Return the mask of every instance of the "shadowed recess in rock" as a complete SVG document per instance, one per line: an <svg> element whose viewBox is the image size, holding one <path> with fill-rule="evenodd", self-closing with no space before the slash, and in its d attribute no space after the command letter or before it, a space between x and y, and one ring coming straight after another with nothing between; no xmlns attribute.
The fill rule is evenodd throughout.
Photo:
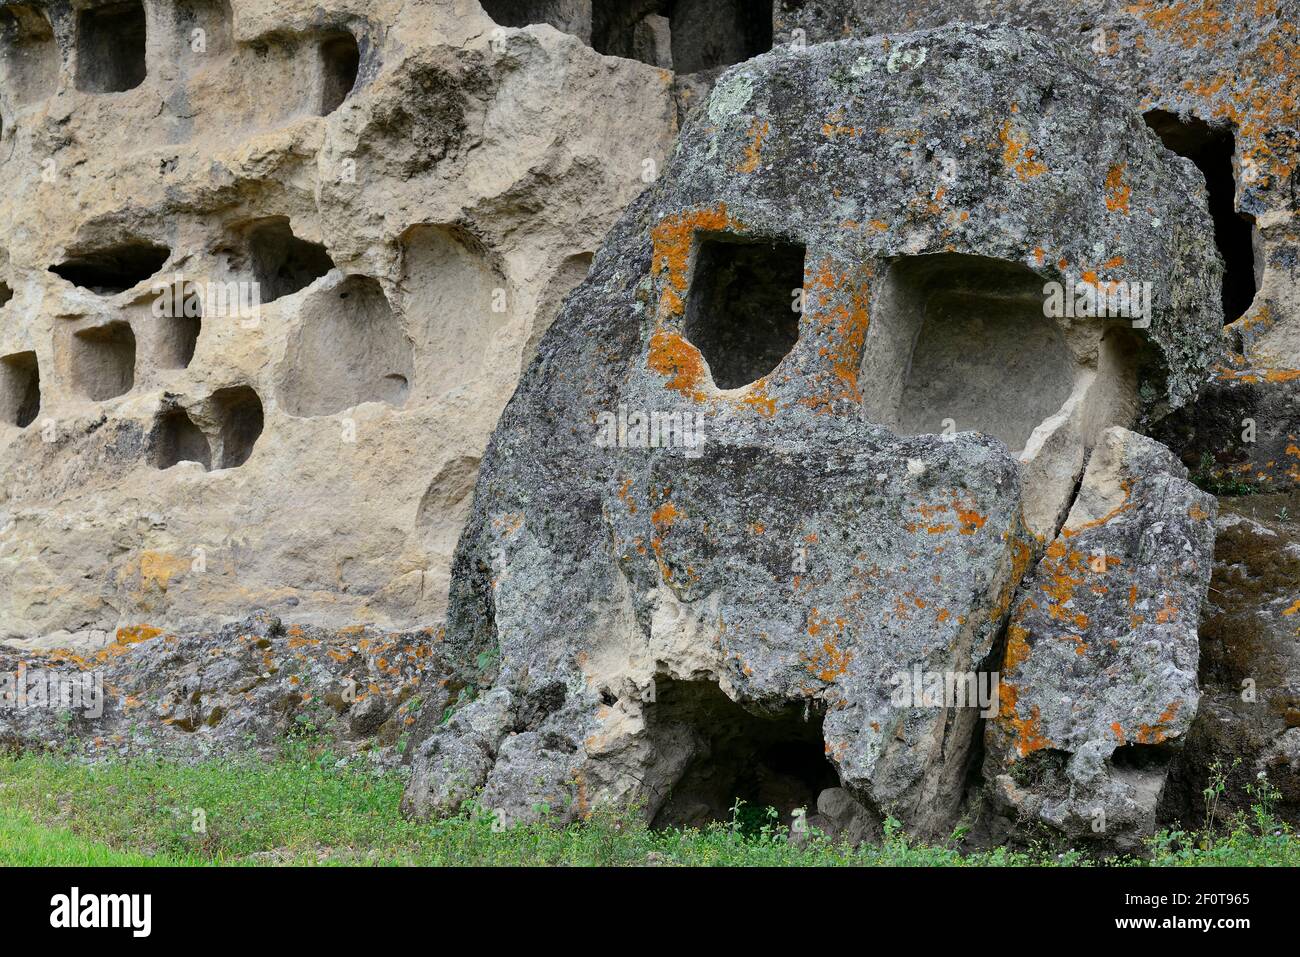
<svg viewBox="0 0 1300 957"><path fill-rule="evenodd" d="M157 417L150 439L149 462L160 470L168 469L183 461L196 462L202 465L205 470L211 468L211 448L205 435L194 423L183 408L173 407L163 412Z"/></svg>
<svg viewBox="0 0 1300 957"><path fill-rule="evenodd" d="M36 353L28 351L14 354L0 359L0 421L23 429L35 420L40 410L40 393L38 364Z"/></svg>
<svg viewBox="0 0 1300 957"><path fill-rule="evenodd" d="M839 786L839 779L825 755L821 713L793 705L768 716L754 715L733 701L711 682L683 682L658 678L656 682L656 701L647 707L648 730L656 740L673 741L678 749L685 743L691 751L678 778L662 782L662 803L653 811L652 824L655 828L703 826L713 821L731 821L737 801L744 802L736 813L742 823L765 824L763 814L769 806L777 811L782 822L788 825L796 807L814 811L821 790Z"/></svg>
<svg viewBox="0 0 1300 957"><path fill-rule="evenodd" d="M202 326L202 298L200 287L190 283L177 283L172 286L163 314L155 316L155 366L162 369L183 369L189 366L193 358Z"/></svg>
<svg viewBox="0 0 1300 957"><path fill-rule="evenodd" d="M585 41L589 39L592 19L595 14L592 0L480 0L484 11L497 25L504 27L519 28L534 24L546 23L561 31L578 36ZM603 3L597 0L597 7L608 4L608 0Z"/></svg>
<svg viewBox="0 0 1300 957"><path fill-rule="evenodd" d="M327 115L339 107L353 90L358 76L360 57L359 47L356 39L349 31L339 31L326 37L320 44L321 76L321 100L319 109L320 115Z"/></svg>
<svg viewBox="0 0 1300 957"><path fill-rule="evenodd" d="M2 307L8 303L13 297L13 292L10 286L3 282L0 282L0 307Z"/></svg>
<svg viewBox="0 0 1300 957"><path fill-rule="evenodd" d="M77 54L76 86L79 91L94 93L123 92L142 85L147 75L146 52L146 16L143 4L136 0L82 11L78 15L76 48Z"/></svg>
<svg viewBox="0 0 1300 957"><path fill-rule="evenodd" d="M1022 450L1035 427L1062 407L1072 390L1071 359L1058 325L1043 315L1043 279L1021 264L968 255L938 254L898 259L891 267L879 298L872 311L871 341L860 377L866 418L903 435L938 434L947 431L980 431L1001 439L1012 452Z"/></svg>
<svg viewBox="0 0 1300 957"><path fill-rule="evenodd" d="M217 468L224 469L239 467L249 460L264 427L264 412L262 403L255 390L248 386L242 385L219 390L212 395L212 406L219 423L219 439L220 445Z"/></svg>
<svg viewBox="0 0 1300 957"><path fill-rule="evenodd" d="M15 104L24 105L43 98L53 93L57 85L60 59L52 28L44 12L32 5L18 4L0 9L0 81L5 91Z"/></svg>
<svg viewBox="0 0 1300 957"><path fill-rule="evenodd" d="M278 396L288 413L298 416L328 415L365 402L384 402L397 407L404 405L413 374L413 348L376 279L353 275L332 290L322 290L304 306L303 321L290 340Z"/></svg>
<svg viewBox="0 0 1300 957"><path fill-rule="evenodd" d="M729 389L746 385L773 371L797 341L799 313L794 309L795 297L803 285L805 250L801 244L781 242L745 242L726 237L713 237L702 240L693 270L685 315L685 335L702 353L718 388Z"/></svg>
<svg viewBox="0 0 1300 957"><path fill-rule="evenodd" d="M254 278L260 285L261 303L268 303L300 291L335 267L323 245L300 239L293 234L288 217L270 217L250 225L246 233L247 256Z"/></svg>
<svg viewBox="0 0 1300 957"><path fill-rule="evenodd" d="M117 321L78 331L70 339L70 370L74 387L86 397L98 401L115 397L130 391L134 384L136 340L130 324Z"/></svg>
<svg viewBox="0 0 1300 957"><path fill-rule="evenodd" d="M131 288L158 272L171 255L170 248L142 240L129 240L124 242L72 254L61 263L51 266L49 271L77 285L102 295L116 294Z"/></svg>
<svg viewBox="0 0 1300 957"><path fill-rule="evenodd" d="M1236 181L1234 175L1235 136L1230 126L1212 126L1190 113L1184 118L1163 110L1151 110L1144 114L1144 119L1168 149L1191 160L1205 177L1209 211L1213 219L1215 243L1223 259L1225 269L1222 284L1222 300L1225 323L1230 323L1241 317L1251 305L1257 290L1257 282L1254 251L1254 217L1237 212L1235 206Z"/></svg>
<svg viewBox="0 0 1300 957"><path fill-rule="evenodd" d="M772 44L772 6L769 0L623 0L593 4L592 12L592 47L601 53L635 59L682 73L692 73L735 64L769 50Z"/></svg>

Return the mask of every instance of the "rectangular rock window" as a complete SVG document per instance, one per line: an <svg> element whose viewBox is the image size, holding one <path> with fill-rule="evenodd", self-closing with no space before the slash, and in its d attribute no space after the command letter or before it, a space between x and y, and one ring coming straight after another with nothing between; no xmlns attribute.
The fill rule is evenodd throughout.
<svg viewBox="0 0 1300 957"><path fill-rule="evenodd" d="M124 394L133 388L136 347L135 336L129 324L122 322L111 322L105 325L78 331L71 338L71 372L74 386L89 399L100 401Z"/></svg>
<svg viewBox="0 0 1300 957"><path fill-rule="evenodd" d="M743 241L735 236L702 237L693 269L686 309L685 335L701 352L719 389L730 389L747 385L770 373L793 347L798 337L799 313L792 307L803 284L805 249L802 244L774 241Z"/></svg>
<svg viewBox="0 0 1300 957"><path fill-rule="evenodd" d="M131 90L143 83L147 75L146 56L146 17L143 5L139 0L121 3L81 11L78 18L76 47L77 51L76 86L80 91L93 93L107 93Z"/></svg>
<svg viewBox="0 0 1300 957"><path fill-rule="evenodd" d="M326 38L320 46L322 77L320 115L327 115L339 107L351 93L358 77L360 58L359 45L351 33L342 32Z"/></svg>
<svg viewBox="0 0 1300 957"><path fill-rule="evenodd" d="M30 351L10 355L0 359L0 421L23 429L34 422L39 413L40 403L39 373L36 354Z"/></svg>

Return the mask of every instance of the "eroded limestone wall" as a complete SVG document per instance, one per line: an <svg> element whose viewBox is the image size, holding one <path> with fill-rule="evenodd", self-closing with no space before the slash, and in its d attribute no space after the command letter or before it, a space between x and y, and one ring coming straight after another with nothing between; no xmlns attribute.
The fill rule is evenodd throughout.
<svg viewBox="0 0 1300 957"><path fill-rule="evenodd" d="M0 636L66 643L72 635L145 623L170 628L205 626L263 608L306 622L393 627L436 620L445 602L451 557L488 436L545 324L584 274L599 239L668 153L677 124L672 72L631 59L607 57L547 25L500 29L473 0L403 4L374 0L318 3L239 0L149 0L126 3L6 3L0 10L0 417Z"/></svg>

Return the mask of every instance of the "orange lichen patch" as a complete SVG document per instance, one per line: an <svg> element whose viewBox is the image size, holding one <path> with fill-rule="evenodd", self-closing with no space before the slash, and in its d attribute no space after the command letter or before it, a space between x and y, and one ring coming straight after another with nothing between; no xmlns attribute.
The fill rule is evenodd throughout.
<svg viewBox="0 0 1300 957"><path fill-rule="evenodd" d="M826 341L818 353L829 361L830 369L838 388L830 395L813 397L813 402L823 403L834 399L862 400L857 385L857 375L870 321L869 316L870 285L868 277L857 267L838 268L829 255L807 273L805 281L807 317L809 324L823 331Z"/></svg>
<svg viewBox="0 0 1300 957"><path fill-rule="evenodd" d="M1122 726L1119 722L1112 722L1111 729L1116 737L1118 743L1121 747L1126 744L1126 738Z"/></svg>
<svg viewBox="0 0 1300 957"><path fill-rule="evenodd" d="M618 497L624 504L627 508L630 514L635 514L637 511L636 503L631 499L630 490L634 480L627 478L619 489Z"/></svg>
<svg viewBox="0 0 1300 957"><path fill-rule="evenodd" d="M860 136L867 132L865 128L844 124L845 113L842 108L833 111L826 117L821 130L823 136L832 140L839 136L856 137Z"/></svg>
<svg viewBox="0 0 1300 957"><path fill-rule="evenodd" d="M687 290L691 251L696 232L711 232L744 231L744 227L728 215L724 202L714 207L687 211L666 217L655 226L651 234L653 246L652 276L663 279L665 285L661 291L660 318L666 314L680 314L684 307L684 297Z"/></svg>
<svg viewBox="0 0 1300 957"><path fill-rule="evenodd" d="M745 149L743 159L736 167L737 172L745 174L752 173L760 165L763 142L769 132L769 123L755 118L751 123L749 134L750 140Z"/></svg>
<svg viewBox="0 0 1300 957"><path fill-rule="evenodd" d="M660 329L652 335L647 362L648 368L665 379L665 387L695 401L705 400L706 365L702 355L697 348L677 332Z"/></svg>
<svg viewBox="0 0 1300 957"><path fill-rule="evenodd" d="M1027 180L1041 175L1047 172L1047 166L1035 158L1035 150L1028 146L1029 134L1009 119L1003 123L999 133L999 139L1003 147L1002 158L1004 165L1015 171L1021 180Z"/></svg>
<svg viewBox="0 0 1300 957"><path fill-rule="evenodd" d="M1159 744L1165 740L1168 726L1175 718L1183 703L1181 699L1171 703L1160 716L1154 724L1140 724L1135 739L1138 743L1149 744Z"/></svg>
<svg viewBox="0 0 1300 957"><path fill-rule="evenodd" d="M1124 265L1126 260L1122 255L1117 255L1103 263L1102 268L1109 269L1114 269Z"/></svg>
<svg viewBox="0 0 1300 957"><path fill-rule="evenodd" d="M1193 504L1188 510L1188 517L1195 521L1202 521L1209 518L1209 512L1204 509L1198 504Z"/></svg>
<svg viewBox="0 0 1300 957"><path fill-rule="evenodd" d="M147 624L117 628L115 641L124 646L149 640L163 634L162 630Z"/></svg>
<svg viewBox="0 0 1300 957"><path fill-rule="evenodd" d="M921 503L915 507L923 521L906 523L904 527L910 534L920 530L930 534L940 534L957 528L961 535L972 535L986 524L988 516L979 512L975 507L977 503L972 497L963 502L958 492L954 489L951 501L934 504ZM934 520L950 512L957 521L954 522Z"/></svg>
<svg viewBox="0 0 1300 957"><path fill-rule="evenodd" d="M1130 202L1131 188L1124 180L1124 175L1126 164L1121 162L1111 166L1108 171L1105 183L1105 201L1107 209L1113 212L1120 212L1128 216Z"/></svg>
<svg viewBox="0 0 1300 957"><path fill-rule="evenodd" d="M1164 598L1164 603L1161 609L1157 612L1156 617L1157 623L1167 623L1177 618L1178 614L1178 608L1172 601L1171 596L1167 595Z"/></svg>
<svg viewBox="0 0 1300 957"><path fill-rule="evenodd" d="M769 418L776 414L776 400L767 391L768 380L763 378L748 386L740 399L740 404L753 409L764 417Z"/></svg>
<svg viewBox="0 0 1300 957"><path fill-rule="evenodd" d="M1014 737L1013 745L1019 756L1023 758L1033 751L1052 746L1052 742L1043 735L1041 725L1040 710L1037 705L1032 706L1030 717L1021 719L1017 710L1018 698L1018 687L1004 681L999 684L999 701L998 720L1010 726Z"/></svg>
<svg viewBox="0 0 1300 957"><path fill-rule="evenodd" d="M1300 599L1297 599L1291 606L1283 610L1281 614L1284 616L1291 616L1300 613Z"/></svg>
<svg viewBox="0 0 1300 957"><path fill-rule="evenodd" d="M986 524L988 516L980 513L973 508L963 507L958 501L954 492L954 509L961 527L959 533L965 535L972 535Z"/></svg>
<svg viewBox="0 0 1300 957"><path fill-rule="evenodd" d="M831 682L846 673L853 656L851 650L841 650L833 637L827 637L813 653L804 655L805 666L809 672L822 681Z"/></svg>
<svg viewBox="0 0 1300 957"><path fill-rule="evenodd" d="M1008 541L1008 547L1011 566L1009 577L1005 583L997 601L989 611L990 620L996 622L1001 620L1011 606L1015 592L1028 569L1033 557L1033 551L1028 540L1022 538L1018 535L1010 535ZM959 618L959 623L964 623L964 618Z"/></svg>
<svg viewBox="0 0 1300 957"><path fill-rule="evenodd" d="M139 563L141 584L146 585L154 585L166 592L172 578L190 569L191 561L183 557L155 551L143 551L140 556Z"/></svg>
<svg viewBox="0 0 1300 957"><path fill-rule="evenodd" d="M1013 673L1030 655L1031 649L1028 641L1029 631L1020 624L1012 623L1008 628L1008 638L1003 667L1004 673Z"/></svg>
<svg viewBox="0 0 1300 957"><path fill-rule="evenodd" d="M525 517L522 512L512 512L498 516L493 519L493 525L498 528L502 529L507 536L512 536L524 525ZM362 630L360 625L357 630Z"/></svg>
<svg viewBox="0 0 1300 957"><path fill-rule="evenodd" d="M1185 0L1172 4L1157 5L1147 0L1127 7L1125 11L1140 15L1151 27L1173 38L1185 47L1190 48L1200 45L1213 47L1230 34L1231 25L1224 17L1219 7L1221 0Z"/></svg>
<svg viewBox="0 0 1300 957"><path fill-rule="evenodd" d="M765 527L762 523L754 522L749 527L751 534L759 536L763 535L765 532Z"/></svg>
<svg viewBox="0 0 1300 957"><path fill-rule="evenodd" d="M669 528L682 515L672 502L666 502L653 512L651 518L652 522L661 533Z"/></svg>

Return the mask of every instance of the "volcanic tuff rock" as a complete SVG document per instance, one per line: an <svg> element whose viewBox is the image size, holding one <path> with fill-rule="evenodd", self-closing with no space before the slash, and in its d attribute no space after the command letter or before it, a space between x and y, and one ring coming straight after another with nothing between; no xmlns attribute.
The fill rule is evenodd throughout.
<svg viewBox="0 0 1300 957"><path fill-rule="evenodd" d="M451 558L486 439L543 329L584 273L599 239L669 149L677 118L669 71L607 56L549 27L499 28L473 2L151 0L121 4L0 3L0 358L0 636L63 643L121 627L201 628L241 619L257 608L324 625L425 626L443 613ZM250 319L207 293L230 284L260 282L261 314Z"/></svg>
<svg viewBox="0 0 1300 957"><path fill-rule="evenodd" d="M876 835L887 811L921 834L948 834L957 813L991 812L974 831L995 842L1026 826L1128 848L1157 821L1195 823L1209 762L1240 753L1233 784L1265 770L1297 807L1294 519L1273 495L1226 501L1197 676L1196 610L1205 586L1214 509L1161 446L1115 426L1143 428L1175 449L1201 485L1223 493L1296 487L1299 370L1295 0L880 2L716 0L327 0L0 2L0 366L0 640L0 681L26 668L105 678L106 715L92 720L44 707L0 713L0 744L101 754L268 752L305 729L388 765L416 754L406 806L423 813L475 796L507 818L639 802L657 824L697 824L728 815L736 797L851 838ZM911 674L957 676L1005 671L1000 714L898 698ZM1111 319L1042 313L1048 283L1095 292L1150 283L1149 313ZM523 369L531 369L499 425L451 577L451 563L489 433ZM263 304L251 321L218 298L256 282ZM970 25L900 34L964 19L1028 22L1040 35ZM679 118L694 113L664 170Z"/></svg>
<svg viewBox="0 0 1300 957"><path fill-rule="evenodd" d="M273 756L290 737L328 737L332 752L344 759L361 755L375 763L393 767L411 755L407 743L426 735L439 722L467 679L441 652L434 629L396 634L357 628L333 630L284 623L264 613L204 634L176 635L149 628L120 629L103 648L20 653L0 645L0 747L21 750L51 749L95 759L119 756L163 756L188 759L250 751Z"/></svg>
<svg viewBox="0 0 1300 957"><path fill-rule="evenodd" d="M985 775L995 799L1021 821L1038 819L1070 837L1104 835L1121 848L1134 849L1154 830L1155 813L1170 758L1186 734L1197 708L1198 619L1213 565L1215 499L1186 482L1186 472L1168 449L1151 439L1114 427L1096 448L1064 528L1017 591L1008 628L997 716L987 724Z"/></svg>
<svg viewBox="0 0 1300 957"><path fill-rule="evenodd" d="M745 791L788 812L838 782L875 812L890 811L921 834L949 829L961 798L979 714L973 709L891 701L901 673L998 670L994 646L1017 584L1038 549L1021 506L1053 535L1100 430L1136 416L1139 375L1172 406L1187 400L1216 353L1221 316L1207 214L1193 202L1195 175L1076 61L1026 32L980 26L774 51L727 72L685 128L665 173L617 225L549 333L494 434L456 561L447 640L461 655L500 654L496 686L433 735L416 756L406 804L417 813L449 808L475 792L511 820L547 808L572 817L594 802L640 803L657 822L689 822L726 812L717 799ZM1043 318L1043 280L1069 281L1072 270L1158 278L1151 321ZM796 785L798 753L829 756L835 778ZM1193 574L1177 590L1180 641L1199 601ZM1155 521L1145 499L1130 505L1142 527ZM1200 547L1213 538L1205 522L1193 539Z"/></svg>

